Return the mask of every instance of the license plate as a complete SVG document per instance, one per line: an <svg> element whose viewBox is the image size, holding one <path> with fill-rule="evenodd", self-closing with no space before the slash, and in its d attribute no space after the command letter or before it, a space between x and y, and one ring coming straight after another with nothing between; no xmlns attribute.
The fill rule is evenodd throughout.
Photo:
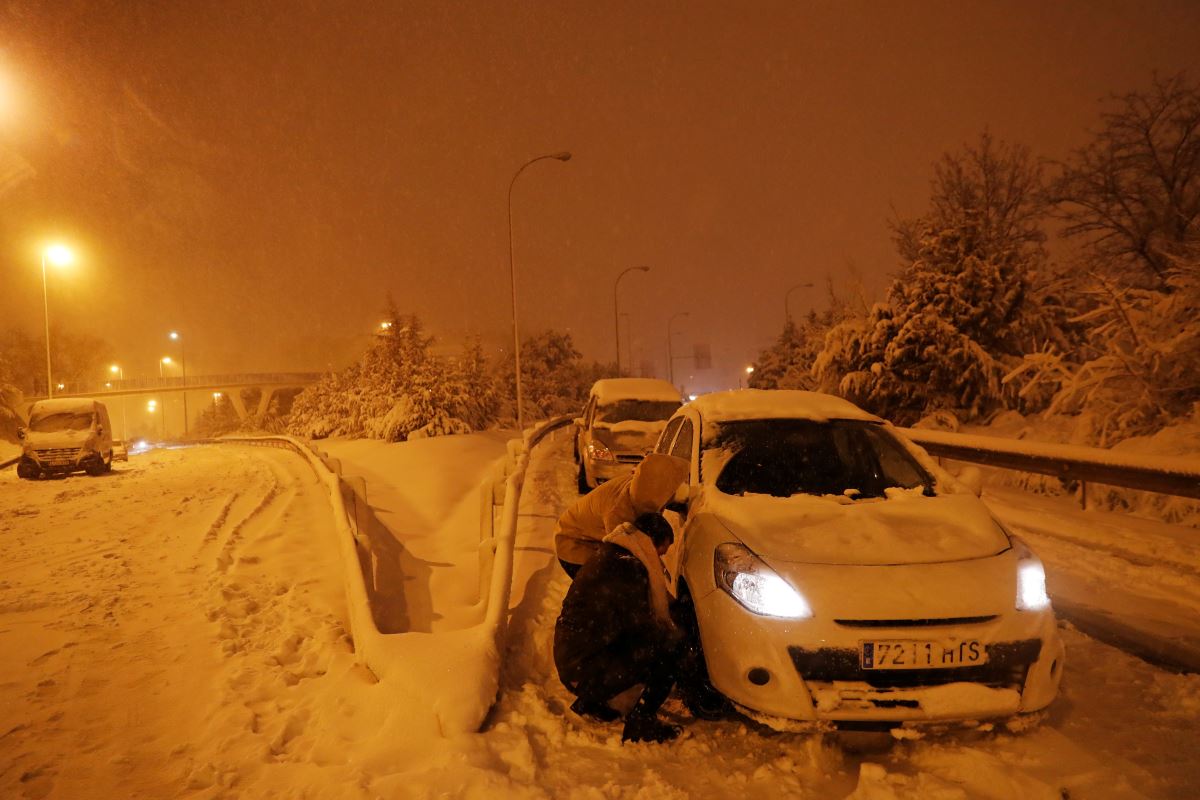
<svg viewBox="0 0 1200 800"><path fill-rule="evenodd" d="M869 640L860 642L860 664L863 670L887 670L952 668L979 665L987 662L987 652L985 646L977 640L937 641L913 640Z"/></svg>

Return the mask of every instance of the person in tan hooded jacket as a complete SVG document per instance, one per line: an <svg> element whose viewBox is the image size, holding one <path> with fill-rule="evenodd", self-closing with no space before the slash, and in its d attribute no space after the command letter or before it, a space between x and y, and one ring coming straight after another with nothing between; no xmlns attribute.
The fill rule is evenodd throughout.
<svg viewBox="0 0 1200 800"><path fill-rule="evenodd" d="M625 523L632 523L640 514L661 512L687 476L690 464L685 459L661 453L650 453L632 473L606 482L571 505L559 518L555 539L556 552L564 571L573 578L578 571L597 550L606 536Z"/></svg>

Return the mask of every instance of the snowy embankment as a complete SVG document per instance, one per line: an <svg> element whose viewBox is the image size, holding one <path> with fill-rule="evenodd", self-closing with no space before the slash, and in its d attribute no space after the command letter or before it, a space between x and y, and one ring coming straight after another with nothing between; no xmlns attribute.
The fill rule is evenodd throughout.
<svg viewBox="0 0 1200 800"><path fill-rule="evenodd" d="M584 724L564 713L570 699L557 680L550 653L554 621L568 584L552 554L553 519L576 496L567 436L534 450L521 506L507 645L499 699L481 734L429 733L423 722L436 690L471 681L476 670L414 656L410 668L431 677L424 696L402 697L355 662L329 494L304 459L289 451L229 446L150 451L116 467L111 476L30 483L0 472L0 758L0 797L424 797L731 798L1010 798L1192 797L1200 779L1200 677L1166 673L1068 628L1064 690L1042 727L1022 735L987 732L898 743L889 753L866 757L847 753L829 736L770 732L739 718L697 724L672 700L666 711L688 727L683 739L669 745L621 746L619 725ZM385 471L392 482L407 488L428 475L419 462L417 476Z"/></svg>
<svg viewBox="0 0 1200 800"><path fill-rule="evenodd" d="M0 465L17 458L21 454L22 450L20 444L6 441L0 440Z"/></svg>

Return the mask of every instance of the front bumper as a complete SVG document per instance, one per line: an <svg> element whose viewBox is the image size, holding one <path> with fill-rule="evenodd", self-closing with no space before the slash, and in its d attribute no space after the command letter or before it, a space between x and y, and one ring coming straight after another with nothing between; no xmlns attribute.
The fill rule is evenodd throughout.
<svg viewBox="0 0 1200 800"><path fill-rule="evenodd" d="M765 716L808 722L939 722L1003 717L1044 708L1056 695L1062 670L1063 649L1051 611L1013 612L963 624L931 624L929 620L910 620L910 624L864 628L821 619L788 620L752 615L719 589L696 601L703 648L713 685L738 705ZM909 639L943 641L979 640L987 647L988 661L980 666L913 670L867 670L860 667L859 646L864 639Z"/></svg>
<svg viewBox="0 0 1200 800"><path fill-rule="evenodd" d="M59 474L85 470L102 465L103 459L101 454L88 448L57 448L26 451L21 458L26 470L32 470L45 474Z"/></svg>

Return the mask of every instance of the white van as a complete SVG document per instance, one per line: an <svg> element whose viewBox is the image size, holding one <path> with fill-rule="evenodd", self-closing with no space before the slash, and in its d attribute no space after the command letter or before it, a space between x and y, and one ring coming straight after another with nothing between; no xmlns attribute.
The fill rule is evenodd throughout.
<svg viewBox="0 0 1200 800"><path fill-rule="evenodd" d="M104 404L95 400L83 398L57 398L35 402L30 411L28 428L19 429L18 435L23 441L23 452L17 466L18 476L26 480L54 474L64 474L81 470L95 476L110 471L113 458L113 442L108 413Z"/></svg>

